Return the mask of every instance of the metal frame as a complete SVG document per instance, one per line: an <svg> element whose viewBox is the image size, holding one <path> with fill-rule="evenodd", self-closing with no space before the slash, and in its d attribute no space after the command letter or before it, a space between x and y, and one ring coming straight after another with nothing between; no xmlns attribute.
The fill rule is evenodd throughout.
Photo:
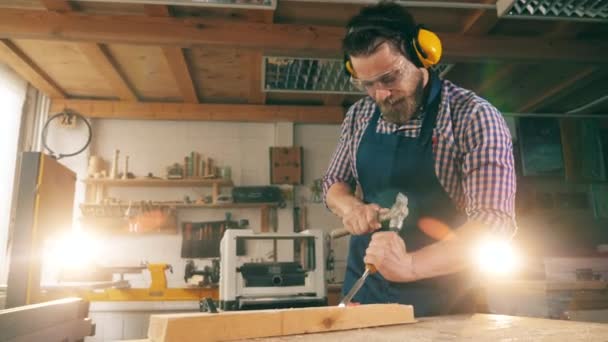
<svg viewBox="0 0 608 342"><path fill-rule="evenodd" d="M543 0L498 0L496 6L498 18L511 19L546 20L562 20L584 22L608 22L608 0Z"/></svg>
<svg viewBox="0 0 608 342"><path fill-rule="evenodd" d="M340 59L332 58L295 57L291 56L264 56L262 59L262 68L263 72L261 80L262 80L262 89L264 92L289 93L299 93L322 94L362 95L364 95L364 93L357 90L352 86L348 80L346 75L343 74L341 66L342 62ZM347 82L348 86L351 90L338 89L334 90L320 89L314 89L310 90L308 89L286 88L277 88L267 87L267 77L270 71L268 67L267 68L269 59L283 59L295 61L298 60L305 60L322 62L339 64L340 66L336 72L334 66L330 66L332 71L340 74L338 75L328 75L325 77L345 77L343 82ZM296 77L300 77L300 75L296 73ZM286 75L283 77L290 77L290 75ZM325 83L328 81L320 81ZM324 71L318 71L321 73Z"/></svg>

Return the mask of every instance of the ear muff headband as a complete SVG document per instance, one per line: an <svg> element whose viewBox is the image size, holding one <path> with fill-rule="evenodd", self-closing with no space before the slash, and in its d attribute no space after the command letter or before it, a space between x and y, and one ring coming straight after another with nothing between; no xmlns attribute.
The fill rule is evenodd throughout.
<svg viewBox="0 0 608 342"><path fill-rule="evenodd" d="M406 39L406 48L415 60L413 61L417 66L429 68L439 63L442 55L442 45L438 36L433 32L424 28L419 25L412 36L414 37L412 40ZM344 59L344 68L347 75L356 77L352 64L348 55L345 54ZM364 29L377 29L386 30L386 28L379 26L369 26Z"/></svg>

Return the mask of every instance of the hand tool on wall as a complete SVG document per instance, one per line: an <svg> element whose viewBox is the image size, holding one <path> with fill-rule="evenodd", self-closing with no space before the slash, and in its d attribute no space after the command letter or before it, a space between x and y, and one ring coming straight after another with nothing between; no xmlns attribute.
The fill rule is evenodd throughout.
<svg viewBox="0 0 608 342"><path fill-rule="evenodd" d="M388 212L379 214L379 222L389 221L389 227L395 227L399 226L399 231L403 222L403 221L408 215L409 211L408 206L408 197L401 193L398 193L395 202ZM336 239L350 234L346 228L339 228L331 231L330 235L332 239Z"/></svg>
<svg viewBox="0 0 608 342"><path fill-rule="evenodd" d="M406 218L409 212L407 205L408 201L407 197L401 193L399 193L396 198L395 204L394 204L386 215L387 217L383 220L389 219L389 230L399 232L402 228L404 219ZM338 306L343 307L347 306L363 285L366 279L370 274L374 274L377 270L373 264L366 264L365 270L362 276L357 281L341 301Z"/></svg>

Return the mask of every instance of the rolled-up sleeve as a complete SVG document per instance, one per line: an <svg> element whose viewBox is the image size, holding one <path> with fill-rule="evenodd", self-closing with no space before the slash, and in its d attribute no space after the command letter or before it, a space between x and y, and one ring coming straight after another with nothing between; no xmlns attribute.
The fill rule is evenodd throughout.
<svg viewBox="0 0 608 342"><path fill-rule="evenodd" d="M512 139L506 122L498 110L486 102L475 106L464 131L464 145L462 169L462 184L465 197L465 208L468 219L487 225L491 232L504 236L512 237L516 233L517 227L515 219L515 206L516 178L514 164Z"/></svg>
<svg viewBox="0 0 608 342"><path fill-rule="evenodd" d="M350 108L346 115L341 127L341 132L336 149L332 157L328 168L323 178L322 186L324 195L323 198L325 203L327 192L332 185L339 182L350 184L354 184L354 177L352 171L352 162L353 164L352 153L353 125L354 115L357 106L355 105Z"/></svg>

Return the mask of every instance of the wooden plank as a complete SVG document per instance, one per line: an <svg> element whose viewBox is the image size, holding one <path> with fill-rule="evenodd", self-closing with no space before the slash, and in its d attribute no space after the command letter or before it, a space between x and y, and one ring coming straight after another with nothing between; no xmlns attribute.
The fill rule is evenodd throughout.
<svg viewBox="0 0 608 342"><path fill-rule="evenodd" d="M80 100L53 100L50 111L58 111L68 108L91 118L126 119L165 120L190 120L213 121L252 122L285 122L331 124L341 124L344 117L344 108L337 106L300 106L278 105L252 105L198 104L146 102L98 101Z"/></svg>
<svg viewBox="0 0 608 342"><path fill-rule="evenodd" d="M335 307L323 307L294 309L227 312L217 313L151 315L147 338L155 342L181 342L200 341L202 337L207 341L224 341L253 338L313 333L334 331L400 324L414 323L413 307L408 305L390 304L371 304L343 308Z"/></svg>
<svg viewBox="0 0 608 342"><path fill-rule="evenodd" d="M186 57L189 62L191 74L199 92L201 102L228 103L242 103L246 102L250 94L250 69L248 68L250 64L250 50L236 47L229 47L210 46L206 47L194 47L186 50Z"/></svg>
<svg viewBox="0 0 608 342"><path fill-rule="evenodd" d="M522 66L515 63L506 63L497 71L489 77L484 80L479 86L475 88L475 93L483 94L493 87L498 83L499 83L509 76L513 75L517 68ZM545 37L553 39L559 35L563 26L559 26L558 31L553 31L545 35Z"/></svg>
<svg viewBox="0 0 608 342"><path fill-rule="evenodd" d="M165 57L161 47L153 46L115 44L106 46L108 51L119 65L140 99L142 101L177 102L182 102L182 96Z"/></svg>
<svg viewBox="0 0 608 342"><path fill-rule="evenodd" d="M540 108L545 103L558 95L558 94L563 93L585 78L589 77L595 73L600 71L600 69L594 66L590 66L561 81L556 84L549 87L543 92L531 98L515 110L518 112L533 112ZM543 36L552 39L557 37L573 39L581 31L581 26L575 26L573 22L565 22L557 22L550 32L549 32ZM550 84L554 84L552 81Z"/></svg>
<svg viewBox="0 0 608 342"><path fill-rule="evenodd" d="M345 95L341 94L324 94L322 97L324 105L331 106L337 105L338 106L342 106L342 103L343 105L345 99Z"/></svg>
<svg viewBox="0 0 608 342"><path fill-rule="evenodd" d="M42 3L45 7L46 8L51 11L64 12L68 12L73 10L73 7L70 1L64 0L41 0Z"/></svg>
<svg viewBox="0 0 608 342"><path fill-rule="evenodd" d="M91 63L107 81L116 93L119 99L137 101L138 97L128 83L125 76L120 72L116 63L112 57L102 45L94 43L82 43L78 45L81 52L88 58Z"/></svg>
<svg viewBox="0 0 608 342"><path fill-rule="evenodd" d="M260 231L264 233L270 232L270 211L268 207L265 207L261 209L260 214Z"/></svg>
<svg viewBox="0 0 608 342"><path fill-rule="evenodd" d="M498 21L497 12L494 10L477 9L467 18L463 24L461 31L462 34L485 34L489 33ZM486 0L482 3L487 4L496 2L491 0Z"/></svg>
<svg viewBox="0 0 608 342"><path fill-rule="evenodd" d="M178 47L163 47L162 50L168 65L179 88L184 101L190 103L198 103L198 97L182 48ZM144 9L147 15L158 17L170 17L171 13L168 6L164 5L144 5Z"/></svg>
<svg viewBox="0 0 608 342"><path fill-rule="evenodd" d="M80 320L82 322L88 315L89 307L89 303L79 298L66 298L42 303L23 306L4 310L0 310L0 341L11 341L47 328L64 323L69 323ZM32 341L36 339L29 339Z"/></svg>
<svg viewBox="0 0 608 342"><path fill-rule="evenodd" d="M539 108L544 102L557 95L582 80L600 70L598 67L587 67L571 76L545 90L537 96L532 98L518 108L516 111L521 113L532 112Z"/></svg>
<svg viewBox="0 0 608 342"><path fill-rule="evenodd" d="M22 77L35 87L53 98L66 98L67 96L64 90L20 49L11 41L4 39L0 39L0 60L7 64L12 68Z"/></svg>
<svg viewBox="0 0 608 342"><path fill-rule="evenodd" d="M80 97L113 98L115 93L106 81L104 77L91 65L87 57L83 55L79 48L77 43L61 41L35 40L17 40L12 42L19 48L52 79L71 97Z"/></svg>
<svg viewBox="0 0 608 342"><path fill-rule="evenodd" d="M249 69L250 75L250 89L248 99L249 104L264 104L266 100L266 94L263 90L262 80L263 60L263 53L260 51L252 51L250 58L250 65Z"/></svg>
<svg viewBox="0 0 608 342"><path fill-rule="evenodd" d="M146 15L150 16L163 17L167 17L171 16L171 13L168 5L158 5L144 4L144 10L146 14Z"/></svg>
<svg viewBox="0 0 608 342"><path fill-rule="evenodd" d="M187 47L194 45L215 45L248 47L279 51L303 51L339 55L341 42L345 28L316 25L249 23L199 19L195 18L147 17L128 15L120 16L100 15L88 15L80 13L60 13L13 9L3 9L0 13L0 37L9 38L78 40L100 43L125 43L159 45L169 45ZM539 37L489 36L464 36L458 33L438 33L444 45L445 61L472 59L476 60L485 59L528 61L571 61L608 64L608 42L604 40L579 41L572 39L562 40Z"/></svg>
<svg viewBox="0 0 608 342"><path fill-rule="evenodd" d="M164 47L162 50L182 95L183 101L190 103L198 103L198 97L182 48L178 47Z"/></svg>

